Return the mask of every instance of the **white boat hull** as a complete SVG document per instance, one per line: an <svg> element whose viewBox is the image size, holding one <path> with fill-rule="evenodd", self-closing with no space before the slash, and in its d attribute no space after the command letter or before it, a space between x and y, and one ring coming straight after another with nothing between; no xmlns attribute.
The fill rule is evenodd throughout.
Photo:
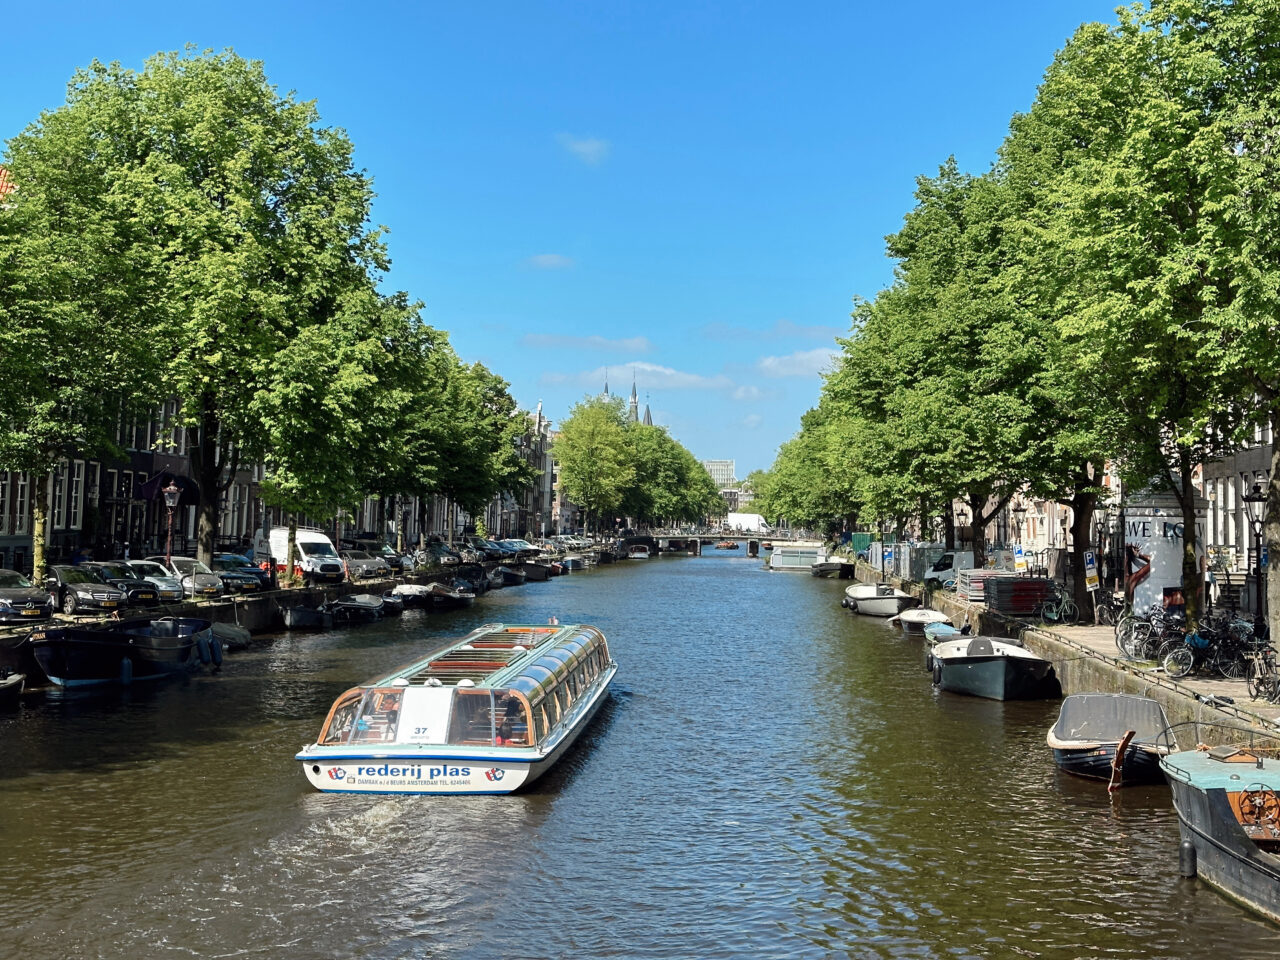
<svg viewBox="0 0 1280 960"><path fill-rule="evenodd" d="M879 617L893 617L917 602L915 598L905 594L888 596L878 596L857 600L856 612L865 615Z"/></svg>

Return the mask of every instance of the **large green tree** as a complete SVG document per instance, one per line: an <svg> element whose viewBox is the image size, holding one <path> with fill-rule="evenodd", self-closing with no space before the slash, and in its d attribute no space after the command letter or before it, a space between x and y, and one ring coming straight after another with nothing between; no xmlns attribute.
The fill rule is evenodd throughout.
<svg viewBox="0 0 1280 960"><path fill-rule="evenodd" d="M558 467L561 488L567 497L586 511L589 523L598 529L602 518L612 514L621 505L635 474L628 449L622 397L588 396L571 408L569 416L562 422L551 451Z"/></svg>

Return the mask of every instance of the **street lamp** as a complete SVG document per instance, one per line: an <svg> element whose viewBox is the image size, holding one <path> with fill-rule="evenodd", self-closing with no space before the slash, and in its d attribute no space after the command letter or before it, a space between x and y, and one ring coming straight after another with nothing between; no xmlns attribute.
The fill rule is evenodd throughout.
<svg viewBox="0 0 1280 960"><path fill-rule="evenodd" d="M962 547L965 540L963 532L968 523L969 518L967 509L961 505L955 512L955 519L960 530L959 539L960 544Z"/></svg>
<svg viewBox="0 0 1280 960"><path fill-rule="evenodd" d="M1260 484L1255 482L1250 492L1241 496L1247 507L1250 526L1254 534L1255 544L1255 634L1260 636L1264 626L1263 613L1262 557L1262 535L1268 496Z"/></svg>
<svg viewBox="0 0 1280 960"><path fill-rule="evenodd" d="M174 511L177 505L181 491L172 478L169 484L162 491L167 509L167 531L166 554L166 564L171 566L173 523Z"/></svg>

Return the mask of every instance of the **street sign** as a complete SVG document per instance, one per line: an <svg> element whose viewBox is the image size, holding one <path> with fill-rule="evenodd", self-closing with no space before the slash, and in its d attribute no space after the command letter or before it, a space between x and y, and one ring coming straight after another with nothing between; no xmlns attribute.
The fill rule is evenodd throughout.
<svg viewBox="0 0 1280 960"><path fill-rule="evenodd" d="M1015 572L1021 573L1027 571L1027 561L1024 553L1022 544L1020 543L1014 545L1014 566Z"/></svg>
<svg viewBox="0 0 1280 960"><path fill-rule="evenodd" d="M1084 563L1087 591L1092 592L1097 591L1100 586L1100 581L1095 553L1091 550L1085 552L1084 559Z"/></svg>

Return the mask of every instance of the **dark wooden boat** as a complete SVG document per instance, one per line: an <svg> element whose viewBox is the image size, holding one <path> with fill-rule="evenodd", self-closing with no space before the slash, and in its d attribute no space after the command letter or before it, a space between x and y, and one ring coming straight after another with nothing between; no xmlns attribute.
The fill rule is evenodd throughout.
<svg viewBox="0 0 1280 960"><path fill-rule="evenodd" d="M323 630L332 629L334 622L334 614L323 606L318 607L295 606L282 608L281 613L286 629L310 629Z"/></svg>
<svg viewBox="0 0 1280 960"><path fill-rule="evenodd" d="M10 710L15 709L19 706L21 694L24 688L26 674L13 671L8 668L2 668L0 672L0 710Z"/></svg>
<svg viewBox="0 0 1280 960"><path fill-rule="evenodd" d="M1159 761L1169 783L1181 833L1180 872L1185 876L1196 876L1225 895L1275 922L1280 922L1280 758L1280 742L1256 731L1242 732L1239 744L1169 753Z"/></svg>
<svg viewBox="0 0 1280 960"><path fill-rule="evenodd" d="M520 568L524 573L527 580L536 582L545 581L549 579L551 575L550 567L546 564L537 562L527 561L520 564Z"/></svg>
<svg viewBox="0 0 1280 960"><path fill-rule="evenodd" d="M32 634L30 641L33 656L49 680L58 686L71 687L111 684L163 678L183 672L201 662L221 662L221 648L210 635L210 621L194 618L127 619L106 629L71 627L45 629Z"/></svg>
<svg viewBox="0 0 1280 960"><path fill-rule="evenodd" d="M465 580L458 579L450 583L436 582L428 585L431 591L431 604L437 609L451 609L469 606L474 603L476 595L469 582Z"/></svg>
<svg viewBox="0 0 1280 960"><path fill-rule="evenodd" d="M342 596L330 601L325 605L325 609L332 614L335 623L350 623L371 622L379 619L383 616L384 604L382 596L370 594L355 594Z"/></svg>
<svg viewBox="0 0 1280 960"><path fill-rule="evenodd" d="M1111 790L1125 785L1163 783L1165 778L1160 768L1160 759L1170 751L1165 735L1169 723L1161 705L1153 699L1128 694L1091 693L1068 696L1063 702L1058 719L1047 735L1047 743L1059 768L1074 775L1108 782Z"/></svg>
<svg viewBox="0 0 1280 960"><path fill-rule="evenodd" d="M382 616L398 616L403 614L406 604L403 598L390 592L382 594L383 607L382 612Z"/></svg>
<svg viewBox="0 0 1280 960"><path fill-rule="evenodd" d="M526 576L523 570L513 567L504 565L496 568L495 572L502 576L503 586L512 586L523 585L526 581Z"/></svg>

